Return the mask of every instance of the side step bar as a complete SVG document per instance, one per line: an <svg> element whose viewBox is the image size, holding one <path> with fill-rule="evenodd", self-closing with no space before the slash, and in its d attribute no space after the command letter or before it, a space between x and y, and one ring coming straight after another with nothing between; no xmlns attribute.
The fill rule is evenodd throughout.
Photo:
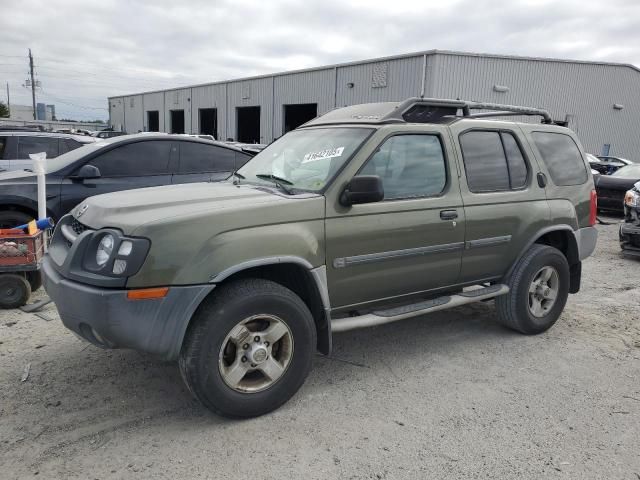
<svg viewBox="0 0 640 480"><path fill-rule="evenodd" d="M340 318L331 320L331 331L337 333L357 329L381 325L406 319L437 311L448 309L493 298L510 292L508 286L503 284L498 284L463 292L448 296L444 296L422 302L384 310L375 311L371 313L353 317Z"/></svg>

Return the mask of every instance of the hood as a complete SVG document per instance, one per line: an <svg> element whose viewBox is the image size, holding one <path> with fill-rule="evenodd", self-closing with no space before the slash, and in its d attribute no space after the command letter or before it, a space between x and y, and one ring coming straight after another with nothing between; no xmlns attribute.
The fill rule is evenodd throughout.
<svg viewBox="0 0 640 480"><path fill-rule="evenodd" d="M638 178L634 178L616 177L608 175L599 175L595 183L596 188L603 188L617 190L627 190L633 187L636 183L640 182Z"/></svg>
<svg viewBox="0 0 640 480"><path fill-rule="evenodd" d="M264 207L268 208L272 205L292 205L306 199L323 197L316 194L282 195L276 190L270 188L247 185L235 185L229 182L213 182L172 185L115 192L91 197L74 208L71 213L82 223L94 229L109 227L121 229L125 234L141 234L147 226L153 225L189 222L189 219L200 220L205 217L214 221L216 216L241 214L245 212L260 210Z"/></svg>

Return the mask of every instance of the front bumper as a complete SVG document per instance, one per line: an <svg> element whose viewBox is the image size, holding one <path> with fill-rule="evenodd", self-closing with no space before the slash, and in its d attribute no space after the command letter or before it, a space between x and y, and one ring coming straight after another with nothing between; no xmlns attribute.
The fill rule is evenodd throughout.
<svg viewBox="0 0 640 480"><path fill-rule="evenodd" d="M190 319L198 306L215 285L200 285L171 287L165 297L156 299L138 300L128 300L127 290L103 288L90 286L62 277L56 270L48 254L43 261L42 270L44 288L57 307L64 325L84 339L103 348L129 348L157 355L170 360L177 358Z"/></svg>
<svg viewBox="0 0 640 480"><path fill-rule="evenodd" d="M634 256L640 257L640 222L625 222L621 223L619 233L621 250L622 249L624 254Z"/></svg>

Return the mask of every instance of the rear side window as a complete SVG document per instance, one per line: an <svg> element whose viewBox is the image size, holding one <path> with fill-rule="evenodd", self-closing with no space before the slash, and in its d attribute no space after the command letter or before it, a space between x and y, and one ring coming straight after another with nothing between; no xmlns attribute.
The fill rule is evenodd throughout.
<svg viewBox="0 0 640 480"><path fill-rule="evenodd" d="M370 158L359 173L363 175L376 175L380 177L383 183L385 200L416 197L424 197L438 195L444 190L446 183L446 173L445 160L441 143L439 137L435 135L418 135L411 134L394 136L388 139L379 147L377 152Z"/></svg>
<svg viewBox="0 0 640 480"><path fill-rule="evenodd" d="M555 185L562 186L577 185L585 183L588 177L587 171L581 154L574 140L569 136L561 133L545 132L533 132L532 136L553 181Z"/></svg>
<svg viewBox="0 0 640 480"><path fill-rule="evenodd" d="M90 161L89 164L96 166L99 169L102 176L112 177L125 176L139 176L167 174L171 145L171 141L143 141L117 147L102 154Z"/></svg>
<svg viewBox="0 0 640 480"><path fill-rule="evenodd" d="M48 159L57 157L59 153L58 142L58 138L52 137L40 137L20 136L18 139L18 159L29 159L30 154L40 153L45 152Z"/></svg>
<svg viewBox="0 0 640 480"><path fill-rule="evenodd" d="M235 156L236 152L233 150L203 143L191 142L180 142L180 162L179 173L185 174L192 173L214 172L227 171L232 172L235 168Z"/></svg>
<svg viewBox="0 0 640 480"><path fill-rule="evenodd" d="M460 143L462 150L464 163L469 190L474 193L500 191L505 191L522 188L526 185L528 174L527 165L523 153L514 136L510 132L487 131L471 131L460 135Z"/></svg>

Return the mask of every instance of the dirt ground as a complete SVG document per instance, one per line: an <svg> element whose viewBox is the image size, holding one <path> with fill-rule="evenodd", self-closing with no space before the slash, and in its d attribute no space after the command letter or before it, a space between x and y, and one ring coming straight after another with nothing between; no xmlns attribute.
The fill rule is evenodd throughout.
<svg viewBox="0 0 640 480"><path fill-rule="evenodd" d="M308 381L291 401L274 413L253 420L231 421L212 415L191 398L181 381L176 365L130 351L104 351L82 342L62 326L53 305L44 309L45 319L19 311L0 312L0 478L120 479L125 478L377 479L476 478L640 479L640 261L620 257L616 225L600 226L600 239L595 256L584 262L582 292L571 297L559 322L545 334L528 338L505 329L496 323L492 304L474 305L382 327L335 335L333 358L318 357ZM31 365L26 381L21 381L27 365Z"/></svg>

